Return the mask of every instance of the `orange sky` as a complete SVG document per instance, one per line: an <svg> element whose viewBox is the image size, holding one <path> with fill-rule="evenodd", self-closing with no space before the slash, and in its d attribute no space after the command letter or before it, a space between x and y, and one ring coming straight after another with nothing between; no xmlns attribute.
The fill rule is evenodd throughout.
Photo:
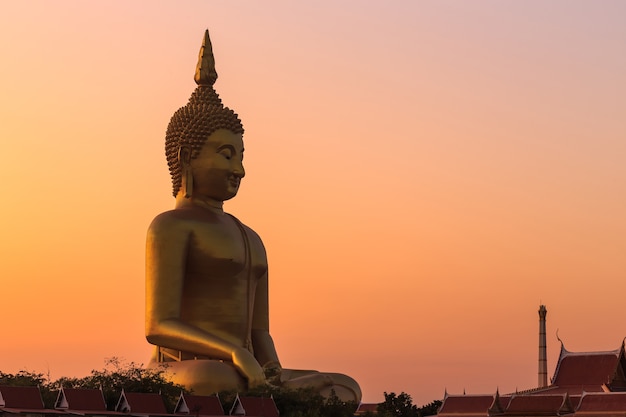
<svg viewBox="0 0 626 417"><path fill-rule="evenodd" d="M444 392L493 393L534 387L537 380L537 310L541 301L548 307L548 368L552 375L558 352L556 329L570 350L615 350L625 336L623 302L626 289L626 48L625 3L617 1L431 2L296 2L122 1L92 2L64 1L3 2L0 13L0 136L5 157L0 172L5 184L0 219L3 320L0 371L50 371L53 377L85 375L112 355L144 363L151 349L143 337L144 238L152 217L174 206L163 147L165 130L171 114L186 102L194 87L193 72L205 27L211 32L219 77L215 87L226 105L237 110L246 127L246 176L239 196L225 206L264 238L270 262L272 332L284 366L345 372L361 382L365 401L382 401L383 391L408 392L419 405L442 397Z"/></svg>

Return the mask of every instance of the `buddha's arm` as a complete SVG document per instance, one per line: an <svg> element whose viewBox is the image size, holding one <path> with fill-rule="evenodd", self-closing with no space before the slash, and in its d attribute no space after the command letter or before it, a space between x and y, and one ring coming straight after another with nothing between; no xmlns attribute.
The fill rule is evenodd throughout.
<svg viewBox="0 0 626 417"><path fill-rule="evenodd" d="M219 337L181 320L180 318L186 254L190 230L179 220L162 215L155 219L148 230L146 254L146 337L149 342L156 345L207 356L232 362L237 369L246 377L252 386L264 382L263 370L250 352Z"/></svg>
<svg viewBox="0 0 626 417"><path fill-rule="evenodd" d="M255 297L254 313L252 324L252 339L255 356L260 364L265 367L280 368L280 364L273 340L269 332L269 310L268 287L268 276L266 272L258 282Z"/></svg>

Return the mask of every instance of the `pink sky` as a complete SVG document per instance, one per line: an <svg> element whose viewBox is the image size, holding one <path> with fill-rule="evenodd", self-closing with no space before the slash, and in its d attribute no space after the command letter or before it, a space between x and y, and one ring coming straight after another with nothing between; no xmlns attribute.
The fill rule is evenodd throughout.
<svg viewBox="0 0 626 417"><path fill-rule="evenodd" d="M246 176L239 196L225 206L264 238L270 262L272 332L284 366L348 373L361 383L365 401L382 401L383 391L408 392L419 405L442 397L444 392L490 393L532 388L537 382L538 305L548 307L548 368L551 376L558 353L556 329L570 351L616 349L626 335L622 298L626 290L626 52L626 4L618 1L334 2L94 1L5 1L0 12L0 107L0 133L5 159L0 168L5 187L0 219L4 321L0 371L50 371L53 377L85 375L112 355L145 363L151 349L143 337L144 238L152 217L174 206L163 147L165 130L171 114L186 102L194 87L193 74L204 30L211 32L219 77L215 87L226 105L238 111L246 129Z"/></svg>

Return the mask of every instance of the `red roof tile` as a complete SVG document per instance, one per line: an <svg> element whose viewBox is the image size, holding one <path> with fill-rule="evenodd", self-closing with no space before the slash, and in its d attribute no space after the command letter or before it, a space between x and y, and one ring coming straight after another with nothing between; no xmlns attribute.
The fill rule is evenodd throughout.
<svg viewBox="0 0 626 417"><path fill-rule="evenodd" d="M560 415L562 410L571 410L573 413L573 407L566 401L569 401L566 395L513 395L510 400L505 412L506 415L516 415L528 413L534 413L548 415Z"/></svg>
<svg viewBox="0 0 626 417"><path fill-rule="evenodd" d="M581 398L580 403L576 412L585 412L612 411L626 413L626 392L613 392L611 393L585 393Z"/></svg>
<svg viewBox="0 0 626 417"><path fill-rule="evenodd" d="M447 414L456 414L460 413L464 414L471 413L478 413L486 415L488 410L494 402L494 395L460 395L456 396L446 396L439 411L438 415Z"/></svg>
<svg viewBox="0 0 626 417"><path fill-rule="evenodd" d="M167 413L162 397L158 394L152 393L122 392L122 396L118 404L118 408L122 402L122 398L126 399L129 409L130 410L115 410L117 411L128 412L134 414L157 415L163 415Z"/></svg>
<svg viewBox="0 0 626 417"><path fill-rule="evenodd" d="M182 394L175 408L175 414L180 414L198 416L225 416L223 408L219 399L217 396L201 396Z"/></svg>
<svg viewBox="0 0 626 417"><path fill-rule="evenodd" d="M86 389L64 388L59 393L60 396L64 396L67 403L67 409L71 410L92 411L106 411L106 405L102 391L98 389ZM55 408L65 408L57 404Z"/></svg>
<svg viewBox="0 0 626 417"><path fill-rule="evenodd" d="M279 412L274 402L273 398L249 397L237 397L230 415L236 415L232 413L237 411L237 401L238 399L242 407L246 416L273 417L279 417Z"/></svg>
<svg viewBox="0 0 626 417"><path fill-rule="evenodd" d="M552 383L560 387L581 386L590 387L594 386L600 387L604 384L608 384L614 376L618 363L618 354L611 352L597 352L599 353L567 354L560 358L555 376Z"/></svg>
<svg viewBox="0 0 626 417"><path fill-rule="evenodd" d="M0 398L1 396L0 406L4 408L20 408L34 410L44 409L43 401L38 387L34 386L0 386Z"/></svg>

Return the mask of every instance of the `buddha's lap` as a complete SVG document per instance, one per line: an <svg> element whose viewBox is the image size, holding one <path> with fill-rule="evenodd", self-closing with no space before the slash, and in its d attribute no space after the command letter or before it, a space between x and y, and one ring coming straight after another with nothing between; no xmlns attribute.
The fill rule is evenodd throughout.
<svg viewBox="0 0 626 417"><path fill-rule="evenodd" d="M203 359L189 360L165 362L167 372L172 381L192 389L195 395L212 395L221 391L246 391L246 381L234 367L231 363L217 360ZM310 387L316 389L323 396L327 398L334 392L342 401L360 401L361 393L358 383L347 375L336 373L323 373L312 370L301 370L283 369L280 380L282 386L294 389ZM151 361L148 366L153 367L161 365L155 361Z"/></svg>
<svg viewBox="0 0 626 417"><path fill-rule="evenodd" d="M173 382L183 385L187 388L192 388L195 395L213 395L218 392L231 390L240 391L245 390L246 384L245 380L230 363L217 360L201 359L196 360L188 360L159 363L152 361L148 366L155 367L162 364L166 365L166 371Z"/></svg>

